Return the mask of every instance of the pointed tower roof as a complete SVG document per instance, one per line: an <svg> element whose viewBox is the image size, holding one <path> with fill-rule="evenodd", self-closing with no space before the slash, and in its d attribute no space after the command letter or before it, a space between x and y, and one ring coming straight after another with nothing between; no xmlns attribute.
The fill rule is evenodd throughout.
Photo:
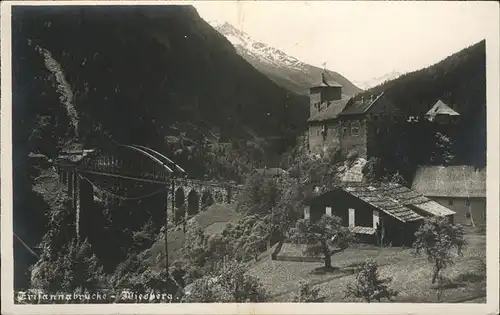
<svg viewBox="0 0 500 315"><path fill-rule="evenodd" d="M435 104L426 114L426 116L446 115L455 116L459 116L460 114L440 100L438 100Z"/></svg>
<svg viewBox="0 0 500 315"><path fill-rule="evenodd" d="M319 83L314 84L313 87L343 87L339 83L331 79L327 78L327 76L325 72L323 71L321 74L321 82Z"/></svg>

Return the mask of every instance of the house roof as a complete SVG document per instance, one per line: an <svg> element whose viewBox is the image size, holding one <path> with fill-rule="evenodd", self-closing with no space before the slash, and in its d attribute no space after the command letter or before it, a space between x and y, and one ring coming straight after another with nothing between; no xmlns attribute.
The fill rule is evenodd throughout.
<svg viewBox="0 0 500 315"><path fill-rule="evenodd" d="M426 196L435 197L486 197L486 169L477 170L472 166L461 165L459 166L420 166L417 170L415 177L412 184L412 188Z"/></svg>
<svg viewBox="0 0 500 315"><path fill-rule="evenodd" d="M362 182L364 177L362 172L364 167L365 166L367 161L366 160L362 158L358 158L353 164L350 168L347 164L347 163L342 166L339 168L339 172L343 172L343 175L342 175L340 180L343 182L354 182L358 183Z"/></svg>
<svg viewBox="0 0 500 315"><path fill-rule="evenodd" d="M433 216L444 216L456 214L455 212L402 185L393 183L385 184L381 184L375 185L364 184L348 185L344 185L341 189L353 196L367 203L385 213L403 222L417 221L424 218L418 213L424 213Z"/></svg>
<svg viewBox="0 0 500 315"><path fill-rule="evenodd" d="M381 96L385 93L381 92L378 96L364 98L364 96L360 98L361 97L356 97L351 100L353 101L349 103L340 114L341 116L346 115L350 115L363 114L369 110L376 102L380 100Z"/></svg>
<svg viewBox="0 0 500 315"><path fill-rule="evenodd" d="M326 108L313 117L309 118L307 122L318 122L327 120L336 119L338 116L344 109L349 100L350 99L340 99L342 100L332 101L323 102L322 101L321 106L326 106Z"/></svg>
<svg viewBox="0 0 500 315"><path fill-rule="evenodd" d="M455 116L459 116L460 114L440 100L438 100L434 105L426 114L426 116L446 115Z"/></svg>

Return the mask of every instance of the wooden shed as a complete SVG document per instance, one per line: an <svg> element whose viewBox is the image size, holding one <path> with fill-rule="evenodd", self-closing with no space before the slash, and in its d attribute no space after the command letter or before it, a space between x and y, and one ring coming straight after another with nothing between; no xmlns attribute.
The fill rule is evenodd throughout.
<svg viewBox="0 0 500 315"><path fill-rule="evenodd" d="M452 220L455 212L410 189L399 184L388 184L382 183L378 184L346 183L333 188L321 191L309 200L304 210L304 217L314 221L318 220L324 215L335 215L343 219L344 225L349 227L363 241L376 244L391 244L395 246L410 246L413 241L413 236L425 217L433 216L446 217Z"/></svg>

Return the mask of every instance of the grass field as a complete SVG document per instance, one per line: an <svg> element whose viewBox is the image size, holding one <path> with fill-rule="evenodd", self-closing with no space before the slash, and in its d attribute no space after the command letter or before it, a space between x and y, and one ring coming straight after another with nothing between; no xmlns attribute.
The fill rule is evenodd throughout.
<svg viewBox="0 0 500 315"><path fill-rule="evenodd" d="M380 266L379 270L381 277L392 277L391 287L400 292L394 302L437 302L436 291L431 283L431 266L425 257L415 257L411 249L395 248L382 248L363 246L358 248L349 249L332 257L332 264L339 269L332 272L324 273L321 268L323 264L319 262L301 262L273 261L267 256L253 265L249 272L261 279L273 296L273 301L280 302L289 301L298 288L299 280L309 281L314 287L319 287L327 302L343 302L356 301L345 299L343 291L347 284L354 279L354 269L368 257L376 259ZM443 302L461 302L465 300L469 303L484 303L486 286L485 271L482 264L486 256L485 235L477 232L469 232L466 237L468 244L462 257L457 258L456 264L446 269L443 274L452 281L445 290L442 297Z"/></svg>
<svg viewBox="0 0 500 315"><path fill-rule="evenodd" d="M235 205L231 204L214 204L202 212L192 219L196 221L201 228L205 230L205 234L209 235L220 232L222 231L227 223L236 221L243 216L235 210ZM165 246L165 242L161 235L160 236L159 240L149 249L143 253L149 264L158 268L163 268L164 264ZM178 230L170 230L168 233L168 246L169 256L168 258L170 263L179 258L180 251L184 243L185 238L182 229Z"/></svg>

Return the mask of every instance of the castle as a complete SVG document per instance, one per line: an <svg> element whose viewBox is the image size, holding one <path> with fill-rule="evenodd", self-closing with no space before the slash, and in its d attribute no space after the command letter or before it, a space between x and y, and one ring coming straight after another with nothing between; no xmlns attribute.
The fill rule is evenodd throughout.
<svg viewBox="0 0 500 315"><path fill-rule="evenodd" d="M342 87L339 83L327 79L323 72L321 82L312 86L309 93L310 105L310 117L308 121L308 145L311 153L318 153L329 148L339 148L344 152L356 151L359 157L366 159L380 154L380 146L376 145L384 140L399 125L414 122L420 119L441 123L456 122L460 115L440 100L422 117L409 116L397 107L384 92L367 96L363 93L351 98L345 97L342 93Z"/></svg>

